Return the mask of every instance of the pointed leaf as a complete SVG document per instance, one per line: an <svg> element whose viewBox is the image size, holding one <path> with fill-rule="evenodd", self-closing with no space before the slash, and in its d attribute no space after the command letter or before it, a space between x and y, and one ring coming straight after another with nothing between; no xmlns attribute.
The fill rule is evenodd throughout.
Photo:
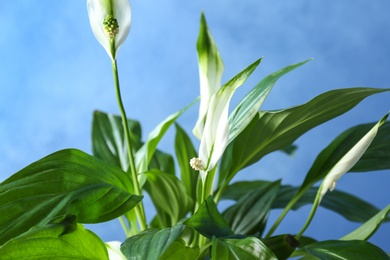
<svg viewBox="0 0 390 260"><path fill-rule="evenodd" d="M175 163L173 157L169 154L156 149L151 160L149 164L149 170L156 169L170 174L175 175Z"/></svg>
<svg viewBox="0 0 390 260"><path fill-rule="evenodd" d="M162 122L158 125L156 127L149 135L147 140L143 146L137 151L136 156L136 163L138 172L143 172L147 170L151 159L156 149L159 142L162 138L171 125L175 122L178 117L197 101L196 100L184 108L173 114L169 116Z"/></svg>
<svg viewBox="0 0 390 260"><path fill-rule="evenodd" d="M129 166L129 161L121 117L116 115L103 113L105 112L96 111L94 114L93 123L92 136L93 152L95 156L105 161L121 168L125 171L127 171ZM174 162L172 156L163 152L156 150L150 162L149 168L151 169L155 168L174 174ZM141 140L141 127L138 121L128 119L128 123L132 147L134 152L138 151L143 144Z"/></svg>
<svg viewBox="0 0 390 260"><path fill-rule="evenodd" d="M198 181L199 175L198 171L196 171L189 166L189 162L191 158L197 157L197 153L190 139L184 130L177 124L175 124L176 128L175 145L176 156L178 163L180 167L181 179L186 188L187 194L196 202L196 189Z"/></svg>
<svg viewBox="0 0 390 260"><path fill-rule="evenodd" d="M390 89L358 88L348 88L329 91L318 96L307 103L302 105L283 110L270 112L263 111L259 112L241 134L227 148L224 156L222 157L219 184L226 180L231 180L238 171L256 162L269 153L283 148L293 143L299 137L311 129L325 122L346 112L370 95L390 90Z"/></svg>
<svg viewBox="0 0 390 260"><path fill-rule="evenodd" d="M108 256L106 248L104 244L97 235L86 229L81 225L76 223L76 220L74 216L70 216L58 223L50 223L43 226L37 226L32 228L18 237L12 239L2 246L0 248L1 259L86 259L84 260L97 259L108 260Z"/></svg>
<svg viewBox="0 0 390 260"><path fill-rule="evenodd" d="M269 75L260 81L244 98L236 107L232 112L229 118L230 132L229 139L229 143L235 139L245 128L249 124L260 108L264 101L279 78L298 67L299 67L311 60L309 58L308 60L292 65L286 67Z"/></svg>
<svg viewBox="0 0 390 260"><path fill-rule="evenodd" d="M171 228L166 228L161 230L151 229L146 230L134 236L130 237L122 244L121 249L122 253L129 259L138 260L150 260L159 259L170 246L181 234L186 226L181 225L177 225Z"/></svg>
<svg viewBox="0 0 390 260"><path fill-rule="evenodd" d="M339 239L342 240L355 240L353 239L362 240L366 240L370 238L384 221L385 221L387 217L390 213L390 203L389 205L379 212L369 220L361 226L347 235Z"/></svg>
<svg viewBox="0 0 390 260"><path fill-rule="evenodd" d="M175 259L186 260L191 260L198 259L199 253L199 247L191 247L187 246L181 242L177 241L174 241L171 246L167 249L161 258L161 260L171 260Z"/></svg>
<svg viewBox="0 0 390 260"><path fill-rule="evenodd" d="M176 176L165 173L155 169L144 173L146 177L147 181L145 185L145 189L149 194L156 208L163 226L173 226L190 211L193 207L193 202L191 198L186 194L185 188L183 184ZM164 218L164 214L168 214L169 218Z"/></svg>
<svg viewBox="0 0 390 260"><path fill-rule="evenodd" d="M78 150L66 149L52 154L26 167L0 184L0 244L4 243L10 239L26 231L33 226L46 223L54 217L66 214L77 216L77 221L84 223L96 223L110 220L122 215L131 209L141 201L142 197L132 195L132 184L127 174L117 167L112 166Z"/></svg>
<svg viewBox="0 0 390 260"><path fill-rule="evenodd" d="M196 212L188 219L182 223L190 227L191 227L204 236L210 238L214 236L219 237L224 237L229 236L234 234L222 216L218 211L217 207L212 197L210 195L200 206Z"/></svg>
<svg viewBox="0 0 390 260"><path fill-rule="evenodd" d="M300 244L293 236L288 234L283 234L285 235L280 235L263 239L262 240L262 241L269 249L273 251L276 256L279 260L283 259L287 259L295 250Z"/></svg>
<svg viewBox="0 0 390 260"><path fill-rule="evenodd" d="M222 215L236 234L249 235L260 234L263 232L273 201L277 194L280 185L280 181L277 181L259 188L249 191L238 200L235 204L224 211Z"/></svg>
<svg viewBox="0 0 390 260"><path fill-rule="evenodd" d="M325 260L334 260L338 259L342 260L347 259L365 259L386 260L390 259L390 258L383 250L376 246L366 241L362 240L339 241L335 240L327 240L329 241L316 242L303 247L302 249L311 255Z"/></svg>
<svg viewBox="0 0 390 260"><path fill-rule="evenodd" d="M258 239L254 237L250 237L242 239L219 239L213 236L212 241L212 248L211 259L214 260L224 259L235 260L239 260L243 259L250 260L257 260L261 259L266 260L277 260L278 258L274 255L272 251L265 246L263 242Z"/></svg>
<svg viewBox="0 0 390 260"><path fill-rule="evenodd" d="M127 171L129 164L124 134L121 117L116 115L103 113L105 112L95 111L93 115L92 132L92 146L93 154L97 157L116 166L121 168L125 171ZM141 143L141 127L138 121L128 119L128 123L131 140L133 146L134 152L138 150L142 144Z"/></svg>

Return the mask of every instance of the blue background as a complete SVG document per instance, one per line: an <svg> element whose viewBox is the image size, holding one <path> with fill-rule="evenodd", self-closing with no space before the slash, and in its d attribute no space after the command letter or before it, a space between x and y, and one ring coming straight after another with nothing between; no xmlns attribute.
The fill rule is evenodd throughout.
<svg viewBox="0 0 390 260"><path fill-rule="evenodd" d="M317 1L291 0L269 1L252 0L240 1L225 0L207 1L151 1L132 1L133 22L129 37L120 50L118 60L123 96L129 117L138 119L142 122L144 136L166 117L188 104L199 95L196 45L200 15L203 10L225 64L224 82L258 58L265 57L259 67L244 86L237 90L232 102L232 106L266 75L288 65L310 58L315 59L279 80L262 109L284 108L304 103L321 93L332 89L359 86L385 88L390 86L390 2L385 0L357 0L353 1L339 0ZM92 111L96 109L118 114L112 80L110 61L106 53L95 39L89 25L85 1L41 1L19 0L0 2L0 180L4 179L35 160L60 149L72 147L91 153L90 134ZM283 184L299 185L318 153L342 131L357 124L378 121L390 108L390 93L368 97L350 112L315 129L297 140L298 152L292 157L276 152L239 174L238 179L283 179ZM348 174L339 181L336 188L360 196L381 209L390 203L390 170L377 172ZM337 239L360 225L349 222L334 213L320 209L306 234L319 239ZM294 233L300 230L310 209L308 205L297 212L291 212L276 233ZM119 223L115 220L101 225L87 225L106 241L125 239ZM385 223L370 241L390 252L390 225ZM178 122L190 132L196 121L198 109L195 105ZM172 152L174 131L170 131L159 147ZM278 211L271 214L270 222L278 216ZM147 208L149 216L153 213Z"/></svg>

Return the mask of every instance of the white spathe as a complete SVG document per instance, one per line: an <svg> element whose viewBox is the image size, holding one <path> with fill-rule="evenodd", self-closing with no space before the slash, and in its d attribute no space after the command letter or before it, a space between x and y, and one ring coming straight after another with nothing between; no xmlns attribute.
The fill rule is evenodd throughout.
<svg viewBox="0 0 390 260"><path fill-rule="evenodd" d="M126 258L122 253L120 249L121 243L120 241L112 241L108 242L105 242L106 247L108 252L109 259L112 260L126 260Z"/></svg>
<svg viewBox="0 0 390 260"><path fill-rule="evenodd" d="M117 52L127 37L130 29L131 23L131 9L130 5L129 0L87 0L87 9L91 27L94 34L99 43L102 45L112 60L115 60ZM115 38L112 41L107 35L103 23L105 19L108 15L112 15L117 21L119 26L119 31Z"/></svg>
<svg viewBox="0 0 390 260"><path fill-rule="evenodd" d="M205 120L209 107L212 96L221 88L221 80L224 68L224 66L217 47L213 38L207 27L207 24L204 16L202 13L199 37L197 43L197 48L199 69L200 91L200 99L199 116L193 131L194 136L201 140L205 125Z"/></svg>
<svg viewBox="0 0 390 260"><path fill-rule="evenodd" d="M204 170L207 172L213 169L227 147L229 138L229 127L228 116L229 104L235 89L236 88L228 88L224 87L212 96L206 116L206 120L199 150L199 158L204 164Z"/></svg>
<svg viewBox="0 0 390 260"><path fill-rule="evenodd" d="M335 165L329 172L324 179L322 184L320 188L320 202L328 190L333 191L336 185L336 182L346 173L353 167L362 156L369 146L375 137L377 133L379 128L386 120L389 114L386 114L382 119L353 146Z"/></svg>

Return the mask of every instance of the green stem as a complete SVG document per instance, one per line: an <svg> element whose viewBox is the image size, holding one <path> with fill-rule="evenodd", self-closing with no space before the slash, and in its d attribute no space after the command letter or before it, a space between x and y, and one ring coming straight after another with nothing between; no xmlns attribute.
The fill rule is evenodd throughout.
<svg viewBox="0 0 390 260"><path fill-rule="evenodd" d="M124 220L124 216L121 216L118 218L123 229L125 233L126 237L129 237L130 233L130 231L127 225Z"/></svg>
<svg viewBox="0 0 390 260"><path fill-rule="evenodd" d="M296 236L295 238L298 240L300 239L303 234L310 224L320 203L320 192L322 188L322 184L318 190L316 197L314 201L309 215L304 225L300 231Z"/></svg>
<svg viewBox="0 0 390 260"><path fill-rule="evenodd" d="M128 151L129 164L131 176L132 181L135 195L141 196L142 194L139 184L138 179L137 172L135 164L131 142L130 135L126 113L124 107L121 96L119 81L117 65L116 59L112 59L112 68L114 79L114 83L116 91L116 96L122 119L122 124L124 129L125 139ZM145 216L144 209L142 201L134 209L136 214L141 231L147 228Z"/></svg>
<svg viewBox="0 0 390 260"><path fill-rule="evenodd" d="M208 196L212 195L213 191L213 189L216 173L216 168L208 172L205 172L206 177L204 179L200 177L201 185L201 194L198 198L198 204L197 202L198 207L205 201ZM199 247L203 247L207 240L207 238L199 234L197 238Z"/></svg>
<svg viewBox="0 0 390 260"><path fill-rule="evenodd" d="M289 211L302 196L306 191L308 189L304 189L304 190L298 192L290 201L283 210L276 221L275 221L273 225L270 229L265 237L266 238L270 237L276 229L287 214Z"/></svg>

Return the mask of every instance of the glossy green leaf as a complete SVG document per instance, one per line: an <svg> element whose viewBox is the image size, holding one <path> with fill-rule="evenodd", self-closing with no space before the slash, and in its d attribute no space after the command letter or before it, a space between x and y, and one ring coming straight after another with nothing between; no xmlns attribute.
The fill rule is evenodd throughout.
<svg viewBox="0 0 390 260"><path fill-rule="evenodd" d="M248 235L262 234L273 202L278 192L280 181L276 181L276 182L265 185L259 188L250 190L238 199L236 203L225 210L222 215L235 233L237 234Z"/></svg>
<svg viewBox="0 0 390 260"><path fill-rule="evenodd" d="M176 259L185 260L193 260L198 258L199 254L199 247L194 247L186 246L183 242L175 241L171 244L171 245L165 252L161 258L161 260L178 260Z"/></svg>
<svg viewBox="0 0 390 260"><path fill-rule="evenodd" d="M94 112L92 133L93 154L97 157L105 161L121 168L127 172L129 165L129 161L121 117L116 115L103 113L105 112L96 111ZM157 149L150 160L149 169L157 168L165 172L175 174L174 161L171 155L162 152ZM141 140L141 127L138 121L128 119L131 141L134 153L138 151L143 144Z"/></svg>
<svg viewBox="0 0 390 260"><path fill-rule="evenodd" d="M339 214L350 221L360 222L364 222L368 220L373 216L379 212L379 209L367 202L350 194L337 190L328 193L321 202L320 206L326 208ZM222 199L228 199L237 200L256 189L261 189L272 183L268 181L255 181L247 182L237 182L228 186L221 198ZM298 192L299 188L288 185L282 185L280 188L276 197L272 204L272 209L281 209L285 208L293 196ZM308 190L305 193L294 205L291 209L296 210L306 205L310 205L313 203L319 187L313 187Z"/></svg>
<svg viewBox="0 0 390 260"><path fill-rule="evenodd" d="M276 257L280 260L287 259L295 250L300 244L292 235L288 234L282 234L284 235L280 235L263 239L262 240L262 241L269 249L273 251Z"/></svg>
<svg viewBox="0 0 390 260"><path fill-rule="evenodd" d="M188 195L183 184L176 176L162 172L156 169L154 169L144 173L146 177L147 181L144 187L149 194L157 210L160 221L163 226L173 226L189 212L193 207L193 200Z"/></svg>
<svg viewBox="0 0 390 260"><path fill-rule="evenodd" d="M151 159L156 150L157 146L159 142L162 138L171 125L175 122L178 117L197 101L197 99L186 107L173 114L169 116L162 122L158 125L155 128L149 135L146 142L142 146L137 152L135 157L137 166L138 172L143 172L147 170Z"/></svg>
<svg viewBox="0 0 390 260"><path fill-rule="evenodd" d="M77 221L84 223L95 223L107 221L120 216L130 210L141 201L142 197L132 195L132 184L127 174L117 167L105 163L83 152L73 149L67 149L52 154L24 168L0 184L0 244L4 243L10 239L25 232L33 226L46 223L54 217L65 214L77 216Z"/></svg>
<svg viewBox="0 0 390 260"><path fill-rule="evenodd" d="M293 143L299 137L311 129L321 124L346 112L370 95L390 90L390 89L358 88L351 88L334 90L321 94L305 104L287 109L275 111L263 111L259 112L241 134L228 146L227 150L222 158L219 183L221 183L225 180L230 181L238 171L256 162L267 154L285 147Z"/></svg>
<svg viewBox="0 0 390 260"><path fill-rule="evenodd" d="M377 123L372 123L368 124L365 124L353 127L345 131L329 144L317 157L305 178L304 182L301 187L302 190L312 185L316 182L324 178L331 168L376 124ZM379 129L375 138L364 154L357 163L350 171L373 171L377 170L390 169L390 145L390 122L385 122Z"/></svg>
<svg viewBox="0 0 390 260"><path fill-rule="evenodd" d="M311 60L310 59L305 61L292 65L286 67L269 75L259 82L243 99L236 107L232 112L229 117L230 132L229 139L229 143L235 139L245 128L249 124L260 108L266 98L279 78L298 67L299 67Z"/></svg>
<svg viewBox="0 0 390 260"><path fill-rule="evenodd" d="M234 234L225 220L222 216L218 211L217 207L211 195L200 205L198 209L190 218L182 223L190 227L191 227L204 236L210 238L214 236L217 237L224 237L229 236Z"/></svg>
<svg viewBox="0 0 390 260"><path fill-rule="evenodd" d="M109 114L99 111L95 111L93 115L92 132L92 146L93 154L97 157L116 166L122 168L125 172L129 168L129 162L127 152L127 145L126 147L124 132L122 124L122 120L120 116ZM130 132L131 142L132 143L134 152L138 150L141 146L141 127L138 121L128 119L128 124Z"/></svg>
<svg viewBox="0 0 390 260"><path fill-rule="evenodd" d="M175 175L175 163L173 157L169 154L156 149L150 162L148 168L149 170L153 169L157 169L166 173L170 174Z"/></svg>
<svg viewBox="0 0 390 260"><path fill-rule="evenodd" d="M361 226L355 230L343 237L339 239L342 240L366 240L370 238L384 221L388 218L387 217L390 213L390 205L389 205L386 207Z"/></svg>
<svg viewBox="0 0 390 260"><path fill-rule="evenodd" d="M342 260L349 259L365 259L386 260L390 259L390 258L383 250L376 246L366 241L362 240L339 241L335 240L327 240L329 241L316 242L303 247L304 248L300 249L305 251L311 255L323 260L334 260L338 259Z"/></svg>
<svg viewBox="0 0 390 260"><path fill-rule="evenodd" d="M5 260L12 259L82 259L89 260L93 259L100 260L108 259L106 247L99 237L79 224L77 224L74 216L69 216L59 223L49 223L43 226L37 226L32 228L18 237L12 239L2 246L0 248L1 259Z"/></svg>
<svg viewBox="0 0 390 260"><path fill-rule="evenodd" d="M177 225L170 228L166 228L161 230L151 229L146 230L134 236L130 237L122 244L121 249L122 253L129 259L138 260L152 260L159 259L164 253L175 241L181 234L186 226L181 225Z"/></svg>
<svg viewBox="0 0 390 260"><path fill-rule="evenodd" d="M176 125L175 148L176 156L178 163L180 167L181 179L186 188L187 194L196 202L196 190L199 177L199 172L194 170L193 168L189 166L189 162L191 158L197 157L197 153L189 137L183 129L177 124Z"/></svg>
<svg viewBox="0 0 390 260"><path fill-rule="evenodd" d="M249 237L242 239L219 239L213 236L212 241L212 248L211 259L214 260L226 259L233 260L240 260L244 259L249 260L276 260L278 259L271 250L266 247L258 238L254 237Z"/></svg>

